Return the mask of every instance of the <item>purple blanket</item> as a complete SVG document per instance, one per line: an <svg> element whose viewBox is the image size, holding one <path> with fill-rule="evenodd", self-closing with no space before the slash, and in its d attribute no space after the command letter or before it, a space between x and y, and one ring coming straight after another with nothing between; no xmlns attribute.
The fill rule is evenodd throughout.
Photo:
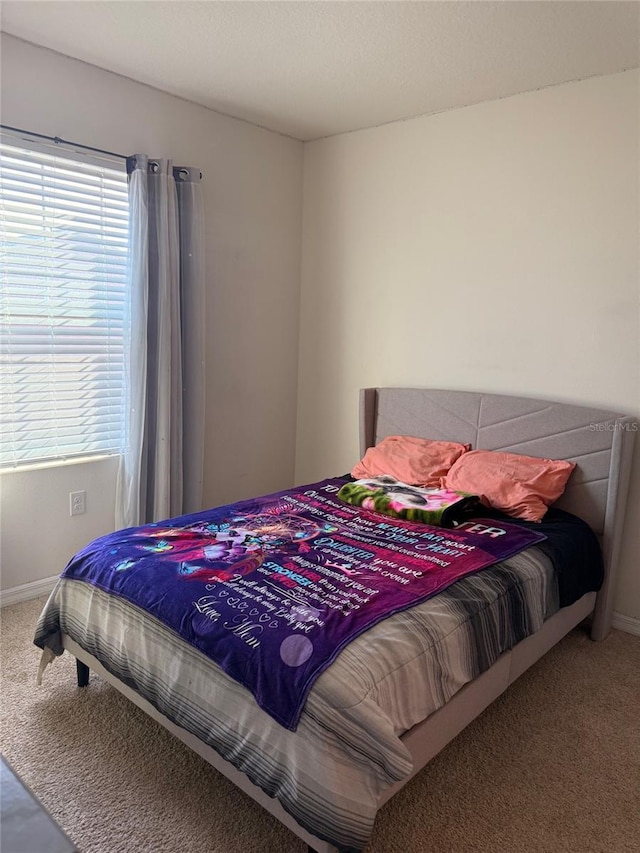
<svg viewBox="0 0 640 853"><path fill-rule="evenodd" d="M347 478L338 478L192 515L114 533L93 542L75 556L65 570L64 577L80 579L122 597L144 609L220 665L225 672L251 690L259 705L284 727L294 730L312 684L349 641L381 620L437 594L461 578L504 559L545 538L543 534L511 525L479 519L449 530L394 519L345 504L335 496Z"/></svg>

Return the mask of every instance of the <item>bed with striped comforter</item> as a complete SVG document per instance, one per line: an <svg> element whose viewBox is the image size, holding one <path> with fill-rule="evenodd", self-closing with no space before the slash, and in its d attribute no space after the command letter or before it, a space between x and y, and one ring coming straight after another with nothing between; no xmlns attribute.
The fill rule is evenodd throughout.
<svg viewBox="0 0 640 853"><path fill-rule="evenodd" d="M316 682L308 698L296 732L285 729L260 709L247 689L225 674L218 666L142 610L83 581L61 578L37 623L35 644L55 654L62 653L61 636L67 635L174 722L207 743L280 803L303 827L347 852L363 850L371 833L381 793L411 773L411 758L400 736L444 705L459 689L487 669L504 652L535 631L559 608L557 577L550 559L536 546L479 573L464 578L435 597L384 620L354 640Z"/></svg>

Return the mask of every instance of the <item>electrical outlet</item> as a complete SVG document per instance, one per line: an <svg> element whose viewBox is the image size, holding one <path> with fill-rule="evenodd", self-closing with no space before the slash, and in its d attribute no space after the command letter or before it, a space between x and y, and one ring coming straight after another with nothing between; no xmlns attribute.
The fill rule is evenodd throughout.
<svg viewBox="0 0 640 853"><path fill-rule="evenodd" d="M86 513L86 493L85 489L80 491L72 492L69 493L69 501L70 515L73 516Z"/></svg>

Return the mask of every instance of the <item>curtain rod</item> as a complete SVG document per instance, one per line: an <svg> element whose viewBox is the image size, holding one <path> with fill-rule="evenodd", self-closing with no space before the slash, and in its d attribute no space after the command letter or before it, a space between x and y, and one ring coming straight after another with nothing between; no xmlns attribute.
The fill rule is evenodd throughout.
<svg viewBox="0 0 640 853"><path fill-rule="evenodd" d="M4 124L0 124L0 128L6 130L50 141L57 145L68 145L117 158L127 160L127 156L119 153L106 150L63 139L59 137L46 135L10 126Z"/></svg>

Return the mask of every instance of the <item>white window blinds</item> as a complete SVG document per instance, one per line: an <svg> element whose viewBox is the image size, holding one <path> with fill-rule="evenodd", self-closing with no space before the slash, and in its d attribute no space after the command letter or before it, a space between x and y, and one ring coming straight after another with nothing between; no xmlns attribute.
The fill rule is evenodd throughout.
<svg viewBox="0 0 640 853"><path fill-rule="evenodd" d="M1 255L0 358L0 467L12 467L44 461L118 452L123 449L124 322L128 244L128 198L125 166L118 170L116 161L105 166L89 160L68 158L42 149L20 147L0 141L0 251Z"/></svg>

